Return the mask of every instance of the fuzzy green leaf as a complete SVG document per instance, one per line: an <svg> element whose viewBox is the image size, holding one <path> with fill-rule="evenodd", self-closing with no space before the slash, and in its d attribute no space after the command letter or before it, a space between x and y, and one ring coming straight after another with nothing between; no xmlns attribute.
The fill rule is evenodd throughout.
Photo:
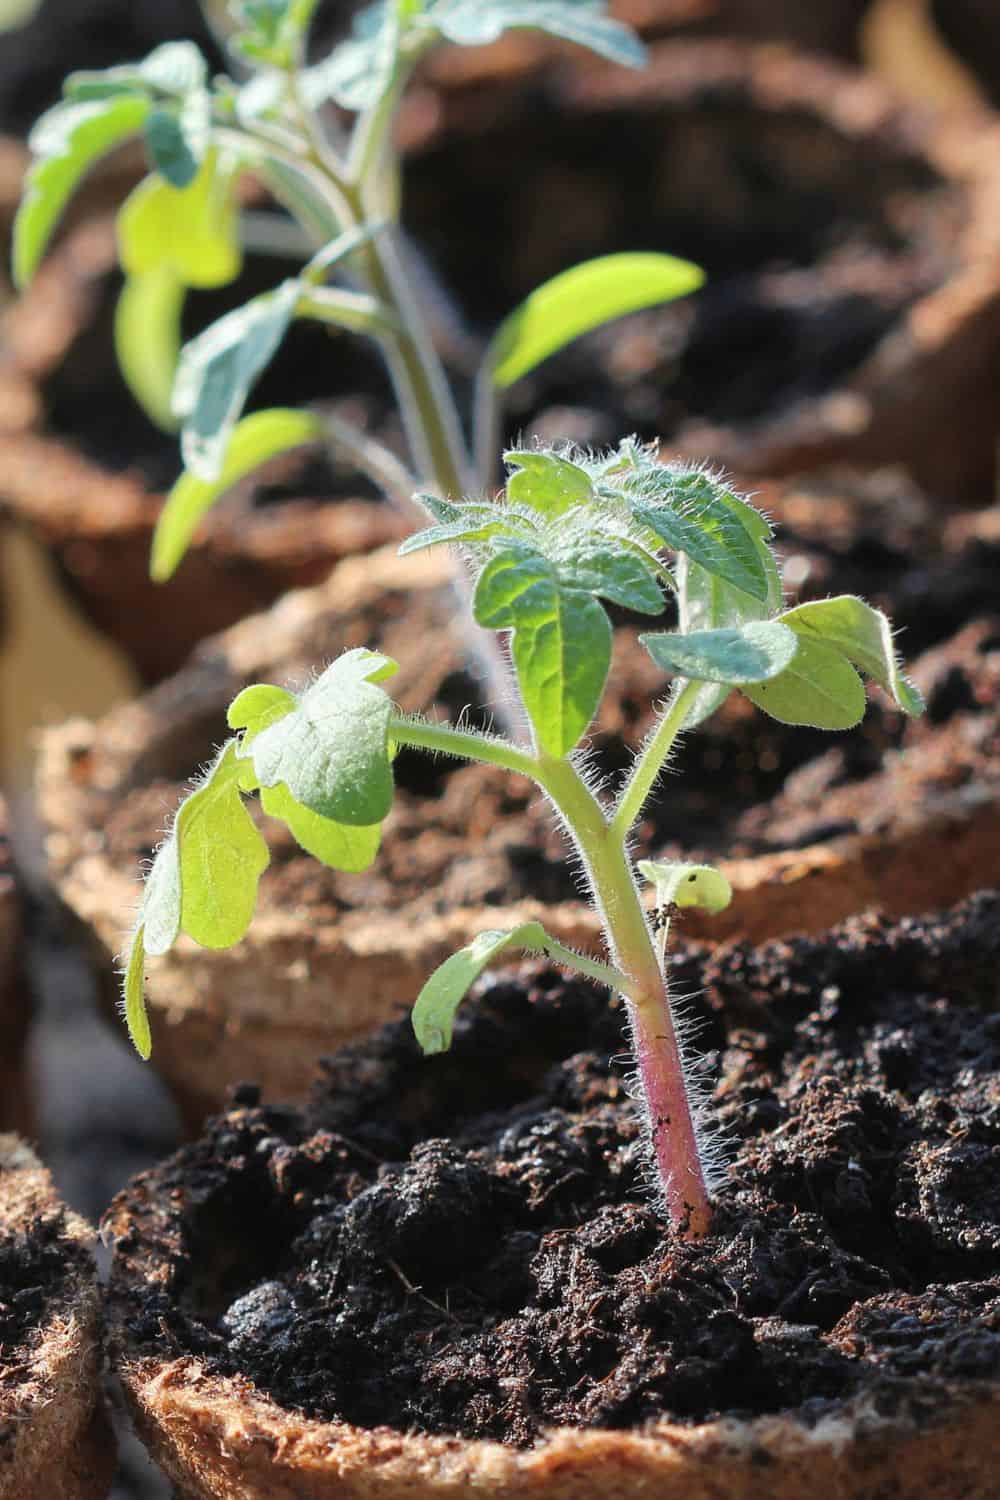
<svg viewBox="0 0 1000 1500"><path fill-rule="evenodd" d="M884 614L855 596L838 597L805 603L785 612L781 618L803 641L818 641L835 648L863 673L882 687L905 713L915 717L924 711L924 703L919 691L904 678L894 647L890 623Z"/></svg>
<svg viewBox="0 0 1000 1500"><path fill-rule="evenodd" d="M174 411L183 421L182 448L186 467L202 480L217 481L222 472L233 429L240 416L253 384L271 360L291 323L300 294L299 282L291 279L272 291L259 296L220 319L186 347L182 353L174 395Z"/></svg>
<svg viewBox="0 0 1000 1500"><path fill-rule="evenodd" d="M831 730L844 730L858 724L864 716L866 701L863 683L854 668L840 651L822 640L798 636L798 649L792 662L779 676L770 681L744 685L742 690L751 701L779 722Z"/></svg>
<svg viewBox="0 0 1000 1500"><path fill-rule="evenodd" d="M555 758L567 754L578 742L596 713L611 661L612 631L606 613L589 592L565 582L554 563L527 544L506 540L502 551L488 562L480 576L473 599L476 621L488 628L513 631L512 652L523 701L543 749Z"/></svg>
<svg viewBox="0 0 1000 1500"><path fill-rule="evenodd" d="M488 966L508 950L515 948L531 952L544 950L548 937L540 923L531 921L509 931L492 930L481 933L469 944L444 961L423 986L412 1011L412 1022L417 1041L426 1055L446 1052L451 1045L455 1013L475 981Z"/></svg>
<svg viewBox="0 0 1000 1500"><path fill-rule="evenodd" d="M591 260L558 275L535 290L501 325L491 341L486 359L495 386L505 390L555 352L578 337L618 317L689 294L703 284L703 273L690 263L669 256L651 253L626 252Z"/></svg>
<svg viewBox="0 0 1000 1500"><path fill-rule="evenodd" d="M245 749L259 733L294 710L298 704L294 694L283 688L268 684L253 684L242 690L232 702L227 713L227 722L231 728L245 731L242 737L241 749Z"/></svg>
<svg viewBox="0 0 1000 1500"><path fill-rule="evenodd" d="M506 492L508 503L526 506L551 520L592 502L594 497L593 485L586 471L576 464L554 453L525 450L511 450L504 453L504 461L513 471L507 479Z"/></svg>
<svg viewBox="0 0 1000 1500"><path fill-rule="evenodd" d="M793 631L776 621L762 621L705 632L648 634L639 638L658 665L668 672L696 681L714 682L727 685L767 682L785 671L796 656L798 641Z"/></svg>
<svg viewBox="0 0 1000 1500"><path fill-rule="evenodd" d="M201 519L222 495L270 459L303 446L324 441L326 433L322 420L310 412L279 408L256 413L244 419L231 431L218 478L210 482L186 471L175 483L158 518L152 544L151 575L158 583L168 580L182 561Z"/></svg>
<svg viewBox="0 0 1000 1500"><path fill-rule="evenodd" d="M732 888L727 878L713 866L645 860L638 862L637 867L640 873L655 889L657 904L664 907L697 908L715 914L727 908L732 900Z"/></svg>
<svg viewBox="0 0 1000 1500"><path fill-rule="evenodd" d="M357 829L382 822L391 806L394 793L389 744L389 727L393 703L377 684L397 671L394 661L360 647L342 654L296 701L295 709L258 733L248 751L262 788L285 784L296 801L318 815Z"/></svg>
<svg viewBox="0 0 1000 1500"><path fill-rule="evenodd" d="M196 177L185 188L178 188L157 176L151 176L136 187L123 204L117 220L120 257L124 271L130 276L143 276L151 272L169 270L177 280L190 287L212 288L228 284L239 274L242 264L237 211L232 172L221 168L218 153L210 151Z"/></svg>
<svg viewBox="0 0 1000 1500"><path fill-rule="evenodd" d="M56 105L41 118L30 135L29 144L37 159L30 169L13 230L13 278L19 290L30 283L66 204L83 177L100 158L142 129L150 109L148 99L129 95L106 100Z"/></svg>
<svg viewBox="0 0 1000 1500"><path fill-rule="evenodd" d="M136 1050L145 1061L151 1056L151 1037L144 991L145 966L144 929L141 921L135 929L131 942L123 980L123 1009L130 1037Z"/></svg>
<svg viewBox="0 0 1000 1500"><path fill-rule="evenodd" d="M509 533L508 521L492 507L464 506L461 510L461 518L425 529L402 541L398 550L401 556L445 544L460 545L481 542L501 533Z"/></svg>
<svg viewBox="0 0 1000 1500"><path fill-rule="evenodd" d="M175 430L178 424L172 414L171 397L181 345L180 325L186 290L169 267L161 267L140 275L127 277L116 306L114 326L115 348L119 366L132 394L152 421L166 431Z"/></svg>
<svg viewBox="0 0 1000 1500"><path fill-rule="evenodd" d="M179 851L175 821L170 833L157 850L152 866L146 878L140 917L144 927L144 944L148 956L159 956L170 950L181 930L181 885Z"/></svg>
<svg viewBox="0 0 1000 1500"><path fill-rule="evenodd" d="M382 823L369 826L349 826L318 815L295 800L285 785L261 788L260 797L264 811L284 822L303 849L328 867L347 872L360 872L369 868L376 858L381 841Z"/></svg>
<svg viewBox="0 0 1000 1500"><path fill-rule="evenodd" d="M655 615L662 613L664 602L655 560L617 535L587 530L570 531L551 550L550 554L556 562L561 576L574 587L599 596L630 610Z"/></svg>
<svg viewBox="0 0 1000 1500"><path fill-rule="evenodd" d="M181 901L181 929L205 948L230 948L243 937L253 916L259 879L269 861L269 852L242 799L239 783L240 771L235 741L230 743L221 754L206 783L189 796L178 812L175 829L179 850Z"/></svg>

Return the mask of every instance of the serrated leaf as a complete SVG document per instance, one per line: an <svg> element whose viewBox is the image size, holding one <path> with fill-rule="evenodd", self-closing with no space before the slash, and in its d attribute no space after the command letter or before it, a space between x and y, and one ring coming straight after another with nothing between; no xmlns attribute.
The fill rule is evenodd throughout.
<svg viewBox="0 0 1000 1500"><path fill-rule="evenodd" d="M544 360L576 338L616 318L692 293L704 282L703 273L694 265L670 256L651 253L627 252L590 260L558 275L535 290L501 325L491 341L486 358L495 385L502 390L509 387Z"/></svg>
<svg viewBox="0 0 1000 1500"><path fill-rule="evenodd" d="M241 748L243 752L261 731L293 711L298 704L294 694L283 688L268 684L254 684L243 689L231 703L227 713L227 722L231 728L244 731Z"/></svg>
<svg viewBox="0 0 1000 1500"><path fill-rule="evenodd" d="M269 850L245 806L240 792L236 742L231 742L223 750L205 784L190 794L177 813L174 836L178 844L181 898L181 929L202 946L215 949L230 947L241 939L252 920L259 879L269 861Z"/></svg>
<svg viewBox="0 0 1000 1500"><path fill-rule="evenodd" d="M756 545L748 533L738 525L733 525L728 515L720 516L717 508L711 506L699 513L688 513L665 506L654 507L637 503L633 512L637 521L651 529L665 546L680 554L685 554L702 567L762 602L768 598L768 578Z"/></svg>
<svg viewBox="0 0 1000 1500"><path fill-rule="evenodd" d="M182 449L186 467L202 480L215 481L220 477L232 434L253 385L272 358L291 323L300 294L299 282L290 279L274 290L257 297L223 317L183 349L174 394L174 411L183 420Z"/></svg>
<svg viewBox="0 0 1000 1500"><path fill-rule="evenodd" d="M150 108L148 99L128 95L107 100L57 105L40 119L28 141L37 159L30 169L13 230L13 274L16 286L23 290L31 280L66 205L82 178L100 158L142 129Z"/></svg>
<svg viewBox="0 0 1000 1500"><path fill-rule="evenodd" d="M115 350L119 366L132 394L151 420L166 431L175 430L178 424L172 414L171 397L181 345L180 325L186 289L169 268L160 268L138 276L127 276L116 306L114 325Z"/></svg>
<svg viewBox="0 0 1000 1500"><path fill-rule="evenodd" d="M503 454L505 464L514 470L507 479L506 492L509 503L527 506L548 519L554 519L593 501L594 491L590 478L583 468L557 454L526 450L509 450Z"/></svg>
<svg viewBox="0 0 1000 1500"><path fill-rule="evenodd" d="M486 968L506 951L515 948L531 952L544 950L548 937L540 923L531 921L509 931L491 930L481 933L469 944L444 961L423 986L412 1011L412 1022L417 1041L426 1055L445 1052L451 1046L455 1013L476 980Z"/></svg>
<svg viewBox="0 0 1000 1500"><path fill-rule="evenodd" d="M358 648L341 655L296 702L296 709L259 733L248 750L261 785L270 788L284 782L295 800L318 815L352 827L369 827L384 820L391 806L394 792L389 746L389 726L393 711L392 702L377 683L397 671L395 663L377 653Z"/></svg>
<svg viewBox="0 0 1000 1500"><path fill-rule="evenodd" d="M762 621L705 632L648 634L639 638L658 665L668 672L680 675L694 681L705 681L729 685L766 682L784 672L797 654L798 642L796 635L783 624L773 621Z"/></svg>
<svg viewBox="0 0 1000 1500"><path fill-rule="evenodd" d="M799 635L796 655L789 667L772 681L743 685L742 690L748 698L764 711L782 723L834 730L851 728L863 719L866 705L864 686L857 672L840 651L824 642Z"/></svg>
<svg viewBox="0 0 1000 1500"><path fill-rule="evenodd" d="M732 900L732 888L727 878L718 869L707 865L644 860L638 862L637 867L641 875L654 887L657 904L664 907L697 908L715 914L727 908Z"/></svg>
<svg viewBox="0 0 1000 1500"><path fill-rule="evenodd" d="M893 643L891 626L885 615L855 596L839 596L834 598L808 602L785 612L781 620L798 635L801 641L816 640L835 648L863 673L881 686L905 713L914 717L924 711L924 703L919 691L903 677Z"/></svg>
<svg viewBox="0 0 1000 1500"><path fill-rule="evenodd" d="M596 713L611 662L612 631L607 615L591 594L566 584L551 561L528 545L507 541L502 552L487 563L479 578L473 599L476 621L487 628L513 631L512 652L522 698L544 752L562 758L577 744Z"/></svg>
<svg viewBox="0 0 1000 1500"><path fill-rule="evenodd" d="M148 177L134 189L120 209L117 222L120 260L127 275L139 276L168 268L180 282L193 288L212 288L228 284L238 275L242 265L237 208L231 171L220 169L218 152L210 151L195 178L184 188L176 188L157 176Z"/></svg>
<svg viewBox="0 0 1000 1500"><path fill-rule="evenodd" d="M183 558L202 518L222 495L275 456L309 444L325 441L326 430L320 417L308 412L291 409L271 409L246 417L231 431L218 478L210 482L186 471L173 486L158 519L152 543L151 576L156 582L164 582L173 575Z"/></svg>
<svg viewBox="0 0 1000 1500"><path fill-rule="evenodd" d="M135 929L131 942L123 980L123 1010L129 1034L136 1051L144 1060L148 1060L151 1054L151 1036L144 994L145 965L144 930L141 921Z"/></svg>
<svg viewBox="0 0 1000 1500"><path fill-rule="evenodd" d="M260 793L261 803L265 812L283 821L301 847L326 866L342 871L356 873L368 869L375 860L381 843L382 822L369 826L349 826L318 815L295 800L286 786L279 785L271 788L262 788Z"/></svg>

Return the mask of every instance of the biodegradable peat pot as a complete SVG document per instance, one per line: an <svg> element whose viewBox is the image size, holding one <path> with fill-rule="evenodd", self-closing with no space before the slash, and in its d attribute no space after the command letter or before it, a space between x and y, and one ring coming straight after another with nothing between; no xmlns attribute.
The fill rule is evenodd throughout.
<svg viewBox="0 0 1000 1500"><path fill-rule="evenodd" d="M117 1240L109 1300L112 1353L143 1438L187 1500L307 1500L486 1495L616 1500L794 1500L819 1489L840 1500L987 1500L995 1494L995 1436L1000 1394L1000 1135L998 1129L1000 895L985 893L940 916L897 923L860 918L817 938L678 950L672 971L723 1066L715 1097L731 1165L710 1237L698 1243L676 1241L647 1203L640 1128L624 1080L621 1017L596 990L536 964L492 976L461 1014L452 1053L424 1061L405 1021L336 1055L303 1109L262 1108L247 1088L195 1143L133 1183L113 1202L104 1226Z"/></svg>
<svg viewBox="0 0 1000 1500"><path fill-rule="evenodd" d="M407 755L395 765L399 791L379 859L364 876L325 872L274 825L264 824L273 850L254 922L244 942L229 952L208 953L185 940L148 968L148 993L154 1016L154 1058L190 1122L220 1104L226 1084L254 1077L272 1098L302 1098L318 1055L395 1016L435 965L485 927L537 917L562 941L593 949L600 941L595 917L582 903L560 834L528 784L503 773ZM996 595L993 550L977 562L977 543L933 555L929 537L918 563L895 579L906 617L946 639L917 662L916 676L931 700L928 719L902 727L897 716L874 708L864 730L842 738L782 729L738 698L686 745L676 763L682 779L674 796L668 783L638 834L643 853L722 857L738 894L729 912L688 930L765 937L802 928L821 929L874 903L895 914L963 896L1000 873L1000 622L982 621L950 638L955 621ZM188 779L223 737L226 705L248 681L300 681L348 646L374 645L403 664L392 688L404 708L456 715L481 699L464 666L460 645L441 620L445 555L378 556L342 564L325 587L290 596L269 612L204 645L183 673L96 725L75 721L44 736L39 774L39 804L53 884L93 956L110 1011L117 995L113 963L136 899L138 866L155 847ZM624 625L595 741L603 770L620 771L644 733L664 679ZM805 524L784 536L799 570L814 571L821 593L853 587L872 565L872 534L859 522L843 556L810 548L807 522L817 511L838 517L835 501L799 497ZM884 542L875 567L893 555Z"/></svg>
<svg viewBox="0 0 1000 1500"><path fill-rule="evenodd" d="M100 1297L90 1247L93 1235L86 1223L61 1205L49 1175L30 1148L14 1135L0 1135L0 1500L102 1500L109 1492L114 1465L114 1447L101 1396Z"/></svg>

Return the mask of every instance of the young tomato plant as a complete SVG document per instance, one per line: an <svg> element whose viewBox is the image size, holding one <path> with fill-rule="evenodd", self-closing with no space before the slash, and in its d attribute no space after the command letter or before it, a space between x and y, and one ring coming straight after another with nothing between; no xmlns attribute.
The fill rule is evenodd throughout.
<svg viewBox="0 0 1000 1500"><path fill-rule="evenodd" d="M604 925L605 963L567 950L536 922L484 933L437 969L417 999L412 1022L425 1053L448 1048L456 1009L483 968L512 950L539 952L608 986L626 999L651 1153L665 1214L679 1232L699 1236L709 1228L712 1187L710 1140L696 1061L679 1033L665 979L666 926L673 909L693 904L719 911L730 899L726 879L711 867L631 863L629 840L680 734L701 722L736 689L782 722L845 730L861 720L866 705L861 673L877 682L907 714L922 712L921 698L900 673L887 619L856 597L844 596L784 609L768 521L718 478L702 470L660 463L633 439L603 457L551 451L510 451L504 496L458 502L424 495L436 523L403 544L403 552L448 543L462 551L474 579L472 607L479 626L506 635L532 742L527 748L495 735L401 714L386 690L397 663L364 648L346 652L300 695L263 683L243 690L228 710L233 735L182 807L151 869L126 971L124 1008L133 1039L145 1056L151 1044L143 997L144 955L164 953L181 931L210 948L235 943L249 923L268 849L243 802L255 790L265 812L284 821L303 848L334 868L359 871L373 862L393 795L393 756L402 745L496 766L530 778L553 805L579 860ZM663 614L667 594L675 594L680 628L640 637L672 684L648 739L614 799L590 784L581 752L612 667L612 632L605 601L653 617ZM654 921L640 900L637 873L656 888Z"/></svg>
<svg viewBox="0 0 1000 1500"><path fill-rule="evenodd" d="M98 158L135 136L144 140L151 173L125 201L118 218L120 257L126 278L116 318L120 364L136 396L154 420L180 430L184 470L159 519L152 550L152 576L165 581L180 564L201 517L222 494L272 457L302 445L325 442L348 457L404 506L421 487L454 499L494 480L497 405L502 392L567 342L610 319L691 292L703 279L695 266L663 254L615 254L569 269L540 288L507 317L481 353L473 433L466 433L424 310L440 305L399 229L399 165L392 129L405 87L419 61L441 44L479 45L514 29L539 30L625 66L642 65L643 46L628 28L607 16L602 0L382 0L357 16L351 37L326 56L312 59L308 39L318 0L230 0L231 44L246 81L211 76L197 47L182 41L161 46L142 62L68 77L63 100L38 121L30 141L35 158L14 230L14 275L19 287L30 282L71 193ZM334 414L277 409L242 417L248 396L296 318L370 336L381 350L393 381L409 446L409 465ZM246 245L304 260L300 272L223 317L180 350L180 318L187 288L222 287L238 276ZM248 174L264 184L289 217L239 213L239 180ZM211 0L209 18L221 26L225 0ZM343 128L333 106L354 115L350 130Z"/></svg>

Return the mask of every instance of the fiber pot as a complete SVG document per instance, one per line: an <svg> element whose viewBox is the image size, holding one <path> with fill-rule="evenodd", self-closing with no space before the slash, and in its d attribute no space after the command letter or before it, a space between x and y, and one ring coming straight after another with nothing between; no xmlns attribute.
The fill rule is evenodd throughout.
<svg viewBox="0 0 1000 1500"><path fill-rule="evenodd" d="M87 1225L61 1205L49 1175L30 1148L14 1135L0 1135L0 1497L4 1500L102 1500L109 1493L114 1465L114 1447L100 1392L101 1351L100 1300L90 1246L94 1235Z"/></svg>
<svg viewBox="0 0 1000 1500"><path fill-rule="evenodd" d="M652 1211L644 1185L638 1129L620 1068L621 1020L596 991L536 965L493 976L463 1013L451 1055L423 1061L405 1021L335 1056L302 1110L262 1108L248 1087L193 1145L133 1183L113 1202L104 1227L117 1241L110 1292L110 1345L141 1435L186 1500L489 1495L766 1500L823 1489L838 1500L986 1500L995 1493L995 1434L1000 1392L1000 1148L997 1133L999 896L986 893L945 914L891 924L867 917L811 939L677 951L672 969L721 1067L715 1093L728 1169L708 1239L679 1242Z"/></svg>
<svg viewBox="0 0 1000 1500"><path fill-rule="evenodd" d="M689 740L677 762L683 792L672 796L670 782L638 835L644 853L722 858L738 893L730 911L689 930L723 937L738 931L759 939L804 927L818 930L873 903L896 914L965 895L1000 872L998 637L995 619L958 628L995 605L995 546L973 535L946 545L932 506L897 493L890 523L878 493L841 484L766 496L796 520L782 531L792 567L821 594L861 589L910 627L907 638L932 707L926 720L902 726L896 716L873 706L863 731L841 738L781 729L734 696L722 714ZM226 1084L254 1077L272 1098L301 1098L317 1055L394 1016L435 965L485 927L538 916L562 941L594 948L597 922L580 898L560 837L528 786L500 773L403 755L396 765L399 794L379 859L365 876L336 876L299 854L278 828L266 826L274 861L263 879L257 916L243 944L212 955L184 942L148 968L148 994L154 1017L154 1059L192 1123L221 1102ZM112 962L136 899L138 866L157 843L186 782L223 735L226 704L248 681L299 681L348 646L375 645L403 664L393 687L404 708L454 716L482 699L464 664L461 644L442 621L445 556L376 556L343 564L325 587L295 595L203 647L185 672L96 725L74 722L45 735L39 774L39 802L53 884L92 960L112 1011L117 989ZM644 734L664 681L624 621L616 634L616 660L594 743L603 770L619 773ZM875 575L891 581L886 600Z"/></svg>

